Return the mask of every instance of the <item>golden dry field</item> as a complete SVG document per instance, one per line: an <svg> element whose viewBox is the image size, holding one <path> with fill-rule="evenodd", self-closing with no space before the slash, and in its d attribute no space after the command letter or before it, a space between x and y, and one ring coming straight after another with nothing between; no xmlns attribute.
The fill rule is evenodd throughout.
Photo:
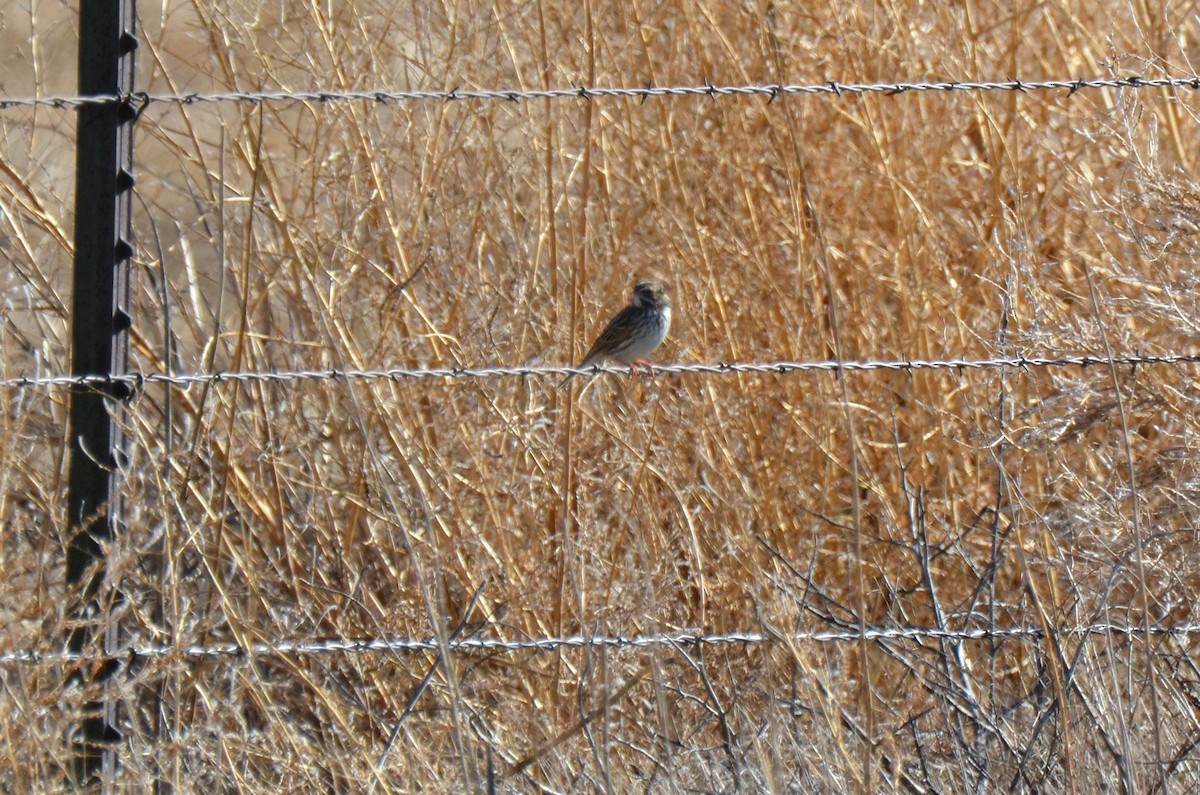
<svg viewBox="0 0 1200 795"><path fill-rule="evenodd" d="M91 698L117 702L123 728L113 789L132 792L865 792L1200 793L1200 557L1200 399L1194 363L1052 366L608 375L564 391L553 373L479 378L291 378L147 386L122 413L129 440L121 533L104 566L122 647L150 648L105 682L64 684L72 662L11 654L61 652L75 597L64 584L67 388L5 385L0 447L0 771L0 792L52 792L63 788L79 709ZM151 102L137 122L133 369L179 373L571 365L641 276L662 279L676 317L658 363L845 362L1193 354L1199 350L1200 94L1188 88L1131 88L473 100ZM139 88L152 92L536 89L1192 76L1200 59L1199 4L1158 0L755 2L306 3L140 2ZM0 251L3 255L0 378L68 374L75 112L42 106L0 109ZM75 93L75 4L19 0L0 12L0 97ZM502 642L452 650L256 648L255 653L201 654L193 647L382 639ZM553 643L577 635L644 639L638 644Z"/></svg>

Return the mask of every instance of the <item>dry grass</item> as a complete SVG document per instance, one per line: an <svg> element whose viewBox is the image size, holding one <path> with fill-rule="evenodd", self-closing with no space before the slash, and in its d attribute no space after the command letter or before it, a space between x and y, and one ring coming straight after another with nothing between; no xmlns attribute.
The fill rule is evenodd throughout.
<svg viewBox="0 0 1200 795"><path fill-rule="evenodd" d="M128 409L127 527L108 562L127 638L161 644L448 633L461 624L480 637L795 630L864 626L1047 626L1049 637L948 642L907 640L436 655L419 653L154 660L109 683L127 722L118 781L134 791L155 780L177 791L778 791L1198 791L1195 637L1081 636L1061 630L1094 621L1162 625L1196 620L1199 414L1193 367L938 372L600 379L573 405L545 379L227 385L146 393ZM1200 211L1198 102L1192 95L1145 90L1064 94L973 93L765 99L152 106L139 123L135 367L148 371L570 362L639 275L664 277L678 316L663 361L846 359L1195 350ZM142 3L141 83L149 90L509 87L992 78L1191 73L1200 27L1193 3L708 3L554 4L266 4ZM67 112L1 111L0 248L5 258L2 375L66 371L73 118ZM71 600L63 585L65 392L9 391L0 439L4 648L59 648ZM0 702L0 790L27 793L61 786L71 714L87 696L44 663L5 667ZM72 14L65 8L5 11L4 94L71 92Z"/></svg>

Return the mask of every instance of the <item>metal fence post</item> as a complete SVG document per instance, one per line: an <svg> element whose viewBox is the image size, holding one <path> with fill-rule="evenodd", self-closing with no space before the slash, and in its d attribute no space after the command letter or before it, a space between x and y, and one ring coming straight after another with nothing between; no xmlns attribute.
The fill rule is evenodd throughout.
<svg viewBox="0 0 1200 795"><path fill-rule="evenodd" d="M72 371L74 375L114 375L126 372L130 318L129 261L132 255L132 138L136 111L131 101L84 104L78 108L73 294L72 299ZM116 536L122 517L115 487L123 456L122 426L115 415L129 390L123 384L110 387L75 387L70 395L68 513L71 535L66 556L66 579L80 596L67 639L68 649L75 653L112 651L116 641L115 625L104 606L114 604L115 590L105 590L105 544ZM134 0L82 0L79 19L79 95L129 95L134 86L135 20ZM69 729L74 756L71 767L73 785L92 789L116 772L119 735L116 703L98 698L84 705L80 724ZM113 667L99 663L79 666L73 678L86 684L104 679Z"/></svg>

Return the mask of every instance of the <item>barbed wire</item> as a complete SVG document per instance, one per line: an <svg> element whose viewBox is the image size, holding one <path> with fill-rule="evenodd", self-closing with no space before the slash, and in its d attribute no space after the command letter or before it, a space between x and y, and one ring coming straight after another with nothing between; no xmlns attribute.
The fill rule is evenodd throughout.
<svg viewBox="0 0 1200 795"><path fill-rule="evenodd" d="M1065 90L1069 96L1086 89L1111 89L1174 88L1200 90L1200 76L1174 76L1151 78L1129 76L1117 78L1078 78L1074 79L974 81L929 81L866 83L842 83L834 81L806 84L764 84L714 85L706 80L700 85L656 86L650 83L640 87L590 87L581 85L544 89L469 89L458 87L447 90L334 90L197 92L174 94L135 93L85 96L17 97L0 99L0 110L36 106L67 108L115 103L127 104L143 109L152 104L190 104L234 101L256 103L288 101L322 103L348 101L365 101L383 104L419 101L499 101L514 102L541 99L591 99L614 98L696 97L763 96L771 100L788 95L827 95L838 96L870 94L893 95L924 92L985 91L1027 92Z"/></svg>
<svg viewBox="0 0 1200 795"><path fill-rule="evenodd" d="M557 366L500 366L364 369L325 369L282 371L241 371L182 374L156 373L130 373L122 375L68 375L20 376L0 379L0 388L43 388L80 387L101 389L119 386L132 391L156 384L184 387L207 384L267 382L284 383L303 381L459 379L513 377L558 377L569 375L629 374L629 368L597 365L584 368ZM914 359L849 361L777 361L767 362L654 364L655 374L783 374L808 372L931 371L959 371L1001 368L1017 369L1083 367L1112 364L1120 366L1174 365L1200 363L1200 353L1151 355L1134 353L1110 357L1098 354L1067 355L1054 357L1018 355L977 359L960 358L939 360Z"/></svg>
<svg viewBox="0 0 1200 795"><path fill-rule="evenodd" d="M1042 638L1046 634L1041 626L1017 627L976 627L957 630L933 627L869 627L862 631L856 629L799 631L785 635L749 631L709 634L685 631L653 635L580 635L523 639L469 637L450 640L446 647L452 652L540 652L571 648L595 648L616 650L639 649L663 646L684 646L753 645L785 641L796 642L833 643L867 640L931 640L968 641ZM46 663L96 662L109 660L130 663L171 656L199 659L275 656L440 651L437 639L397 638L363 638L259 642L250 644L224 643L209 645L154 645L134 646L122 652L106 655L52 651L23 650L0 653L0 666ZM1111 635L1124 637L1143 636L1185 638L1200 634L1200 623L1144 627L1140 625L1100 623L1056 628L1052 631L1059 636Z"/></svg>

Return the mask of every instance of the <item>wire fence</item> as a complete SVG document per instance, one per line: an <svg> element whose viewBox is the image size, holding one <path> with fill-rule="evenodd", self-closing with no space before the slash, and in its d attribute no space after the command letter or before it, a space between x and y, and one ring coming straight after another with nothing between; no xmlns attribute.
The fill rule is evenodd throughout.
<svg viewBox="0 0 1200 795"><path fill-rule="evenodd" d="M711 634L685 631L651 635L580 635L519 639L471 637L449 639L444 647L451 652L543 652L574 648L589 648L619 650L672 646L752 645L782 642L840 643L861 641L916 640L942 640L954 642L1044 638L1048 633L1040 626L950 628L916 627L869 627L863 630L816 630L777 634L749 631ZM133 646L121 652L108 654L23 650L0 653L0 666L10 667L40 663L61 664L112 661L128 664L171 656L198 659L237 657L289 656L442 651L437 639L399 638L285 640L244 644L235 643ZM1171 625L1138 625L1099 623L1054 628L1051 633L1060 637L1113 636L1127 638L1137 636L1184 638L1200 635L1200 622Z"/></svg>
<svg viewBox="0 0 1200 795"><path fill-rule="evenodd" d="M835 81L805 84L764 84L714 85L706 80L700 85L655 86L651 83L640 87L590 87L581 85L544 89L469 89L457 87L446 90L343 90L190 92L181 94L140 92L125 94L8 98L0 100L0 110L39 106L64 109L90 105L117 103L132 105L143 110L151 104L187 104L233 102L263 103L278 102L348 102L402 103L421 101L493 101L514 102L543 99L581 99L630 98L643 100L662 97L701 97L760 96L772 100L785 96L845 96L871 94L897 95L910 93L981 92L997 91L1016 92L1066 91L1069 97L1083 90L1162 88L1200 90L1200 76L1169 76L1153 78L1128 77L982 81L924 81L865 83L842 83Z"/></svg>
<svg viewBox="0 0 1200 795"><path fill-rule="evenodd" d="M557 366L505 366L362 369L333 369L281 371L241 371L182 374L158 373L130 373L122 375L72 375L20 376L0 380L0 389L81 387L100 389L117 386L135 390L156 384L185 388L196 385L231 383L289 383L305 381L463 379L557 377L569 375L629 374L629 368L597 365L584 368ZM1194 364L1200 363L1200 353L1179 353L1152 355L1134 353L1110 356L1090 353L1052 357L1020 355L974 359L961 358L937 360L909 359L892 360L816 361L772 361L768 362L653 364L654 373L715 375L738 374L786 374L816 372L857 372L890 371L894 372L945 371L962 373L968 370L1057 368L1108 365L1127 367Z"/></svg>
<svg viewBox="0 0 1200 795"><path fill-rule="evenodd" d="M698 85L612 87L576 85L549 89L345 90L136 93L83 96L16 97L0 99L0 111L26 107L74 108L115 103L128 104L142 112L152 105L189 105L205 103L344 102L402 103L430 101L516 102L551 99L617 99L759 97L884 95L965 92L1066 92L1068 97L1088 90L1161 89L1200 91L1199 76L1129 77L980 81L909 81L905 82L714 85L706 80ZM182 388L198 385L237 383L292 383L310 381L385 380L389 381L561 377L567 375L625 374L628 368L605 366L582 368L556 366L506 366L402 367L379 369L329 369L187 373L129 373L117 375L24 375L0 379L0 389L108 388L123 386L135 391L156 384ZM968 370L1120 366L1183 365L1200 363L1200 353L1102 355L1088 353L1056 356L1017 355L985 358L728 362L655 364L657 373L706 375L940 371L961 374ZM267 655L429 651L441 648L435 639L374 638L278 641L249 644L135 646L110 658L146 659L175 655L196 658ZM671 645L753 644L779 641L781 637L757 632L714 634L683 632L660 635L584 635L516 640L471 637L451 640L446 647L456 651L539 651L581 647L624 649ZM901 639L969 640L1042 637L1042 627L986 627L956 630L933 627L881 627L858 630L827 630L788 634L789 640L819 642ZM1096 623L1060 629L1063 634L1188 636L1200 633L1200 624L1144 627ZM25 650L0 653L0 665L45 662L74 662L91 658L86 654Z"/></svg>

